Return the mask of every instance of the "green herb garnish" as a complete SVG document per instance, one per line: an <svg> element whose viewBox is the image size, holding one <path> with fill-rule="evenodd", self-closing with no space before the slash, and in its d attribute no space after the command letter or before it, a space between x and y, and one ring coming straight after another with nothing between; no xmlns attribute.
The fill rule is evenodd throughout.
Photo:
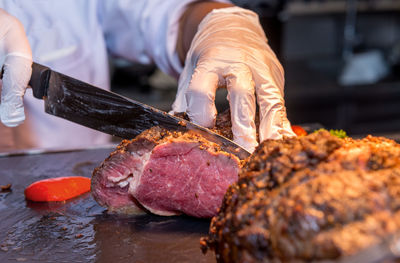
<svg viewBox="0 0 400 263"><path fill-rule="evenodd" d="M346 132L344 130L340 129L341 130L337 129L331 129L330 128L329 133L332 135L342 139L348 137ZM316 130L313 132L318 132L323 130L327 131L329 131L323 128L320 129Z"/></svg>

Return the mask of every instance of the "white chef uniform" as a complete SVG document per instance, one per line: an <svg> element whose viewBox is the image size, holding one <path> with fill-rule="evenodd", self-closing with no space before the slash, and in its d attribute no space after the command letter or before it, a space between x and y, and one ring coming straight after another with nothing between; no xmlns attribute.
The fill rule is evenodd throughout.
<svg viewBox="0 0 400 263"><path fill-rule="evenodd" d="M145 64L155 63L161 70L174 76L178 76L182 68L175 51L179 19L186 6L195 0L51 0L0 0L0 7L19 19L24 26L33 54L33 61L46 65L57 71L105 89L109 89L109 72L107 56L107 49L112 53L130 60ZM24 98L26 119L23 124L15 128L9 128L0 123L0 151L31 148L81 148L108 143L110 136L96 131L44 113L43 101L34 99L29 88Z"/></svg>

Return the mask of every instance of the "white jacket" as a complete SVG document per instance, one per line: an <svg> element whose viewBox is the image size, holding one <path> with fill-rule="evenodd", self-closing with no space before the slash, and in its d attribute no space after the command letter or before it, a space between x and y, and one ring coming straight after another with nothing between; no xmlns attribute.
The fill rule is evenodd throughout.
<svg viewBox="0 0 400 263"><path fill-rule="evenodd" d="M186 6L195 0L53 0L37 0L33 1L19 0L0 0L0 7L19 19L24 26L33 54L34 61L48 66L57 71L105 89L109 89L109 72L107 56L107 49L114 54L136 62L146 64L155 63L161 70L177 77L183 68L175 52L179 18ZM81 148L108 143L110 136L44 113L43 101L34 99L29 88L24 98L26 115L26 120L23 124L15 128L8 128L0 123L0 151L7 151L13 149L40 148Z"/></svg>

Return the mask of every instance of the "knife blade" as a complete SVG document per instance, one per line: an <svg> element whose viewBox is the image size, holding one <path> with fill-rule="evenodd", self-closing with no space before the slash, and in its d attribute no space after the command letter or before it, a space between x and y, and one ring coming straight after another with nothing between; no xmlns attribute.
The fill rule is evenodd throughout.
<svg viewBox="0 0 400 263"><path fill-rule="evenodd" d="M115 93L98 88L89 84L52 70L47 67L33 62L32 69L32 76L29 84L33 91L34 97L44 100L45 113L60 117L93 129L126 139L132 139L143 131L155 126L160 126L170 130L179 131L186 131L190 130L200 134L208 140L215 143L219 144L224 151L234 154L241 159L247 158L250 154L249 152L239 145L223 136L215 133L208 129L181 118L172 115L147 105L125 97Z"/></svg>

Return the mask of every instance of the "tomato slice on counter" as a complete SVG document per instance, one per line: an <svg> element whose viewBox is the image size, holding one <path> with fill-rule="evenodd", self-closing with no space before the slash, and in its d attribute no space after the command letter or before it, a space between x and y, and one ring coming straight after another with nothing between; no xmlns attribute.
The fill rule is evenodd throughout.
<svg viewBox="0 0 400 263"><path fill-rule="evenodd" d="M294 133L298 136L306 136L307 134L307 132L300 126L296 125L292 125L291 127Z"/></svg>
<svg viewBox="0 0 400 263"><path fill-rule="evenodd" d="M80 195L89 191L90 191L91 179L86 177L78 176L72 177L63 177L47 179L38 181L33 183L26 188L24 192L26 199L33 201L41 202L60 201L64 201Z"/></svg>

